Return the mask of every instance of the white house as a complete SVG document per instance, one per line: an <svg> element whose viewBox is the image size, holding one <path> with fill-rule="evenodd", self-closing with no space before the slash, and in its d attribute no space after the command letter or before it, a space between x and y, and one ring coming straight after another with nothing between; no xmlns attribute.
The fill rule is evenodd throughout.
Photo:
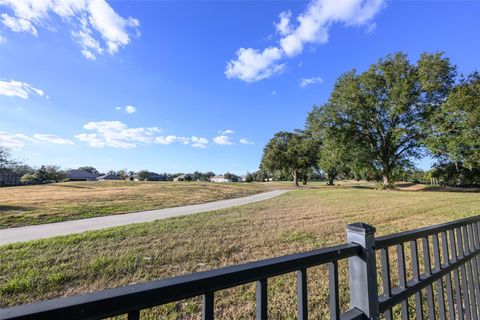
<svg viewBox="0 0 480 320"><path fill-rule="evenodd" d="M114 180L121 180L121 177L115 174L105 174L95 178L99 181Z"/></svg>
<svg viewBox="0 0 480 320"><path fill-rule="evenodd" d="M218 176L215 176L210 179L211 182L231 182L231 180L229 179L227 179L222 175Z"/></svg>

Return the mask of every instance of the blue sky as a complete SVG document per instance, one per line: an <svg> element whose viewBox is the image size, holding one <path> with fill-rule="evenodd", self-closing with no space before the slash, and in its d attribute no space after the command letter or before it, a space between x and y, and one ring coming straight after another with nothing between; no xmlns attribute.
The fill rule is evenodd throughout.
<svg viewBox="0 0 480 320"><path fill-rule="evenodd" d="M305 119L312 106L326 101L337 76L353 68L361 71L388 53L403 50L414 61L422 52L444 51L464 74L480 68L480 1L398 1L364 0L340 1L316 0L310 2L274 1L120 1L87 0L70 3L59 0L2 0L0 6L0 143L11 148L15 157L33 165L58 164L68 169L89 164L103 170L117 169L181 172L193 170L242 173L256 170L265 144L276 131L303 128ZM432 160L419 161L420 168L428 168Z"/></svg>

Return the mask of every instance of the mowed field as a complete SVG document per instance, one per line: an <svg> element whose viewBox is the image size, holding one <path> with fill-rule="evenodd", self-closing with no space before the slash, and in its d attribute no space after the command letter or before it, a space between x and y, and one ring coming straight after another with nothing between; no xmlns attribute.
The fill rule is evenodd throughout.
<svg viewBox="0 0 480 320"><path fill-rule="evenodd" d="M480 214L480 193L467 193L416 191L379 191L362 187L317 187L295 190L274 199L229 209L161 220L154 222L0 247L0 301L2 307L98 290L173 276L319 248L345 242L345 225L355 222L365 222L377 227L377 236ZM255 284L250 284L216 293L215 313L218 319L254 319L255 301ZM269 279L269 319L296 319L296 278L294 273ZM321 319L328 317L328 274L325 266L308 269L309 306L311 319ZM195 298L143 311L141 316L147 319L200 319L201 299ZM346 261L341 261L340 266L340 289L342 309L346 309L348 303L347 268Z"/></svg>
<svg viewBox="0 0 480 320"><path fill-rule="evenodd" d="M203 203L218 200L234 198L250 195L274 189L276 184L268 183L219 183L179 182L143 182L114 181L110 182L72 182L41 185L0 188L0 228L55 222L138 211L156 209Z"/></svg>

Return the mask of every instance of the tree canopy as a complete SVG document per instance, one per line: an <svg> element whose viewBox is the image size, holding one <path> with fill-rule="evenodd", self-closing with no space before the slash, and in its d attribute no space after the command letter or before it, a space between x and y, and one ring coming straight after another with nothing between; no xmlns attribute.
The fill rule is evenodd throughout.
<svg viewBox="0 0 480 320"><path fill-rule="evenodd" d="M430 121L431 129L431 133L426 140L426 144L434 156L445 162L450 161L454 163L458 166L461 165L471 170L475 168L480 168L480 73L475 72L465 78L461 79L460 83L454 87L450 94L444 103L434 110Z"/></svg>
<svg viewBox="0 0 480 320"><path fill-rule="evenodd" d="M319 150L319 142L305 132L296 130L296 132L287 132L283 131L277 132L265 147L260 167L263 170L271 172L279 171L288 173L292 178L297 187L301 173L305 176L306 172L317 165L317 157Z"/></svg>
<svg viewBox="0 0 480 320"><path fill-rule="evenodd" d="M364 72L359 74L354 70L346 73L338 78L327 104L315 107L308 117L307 126L319 132L325 146L332 146L331 150L321 151L325 162L328 157L335 159L343 156L345 164L356 159L355 164L367 169L375 169L383 178L384 185L392 186L397 171L403 167L411 165L413 159L420 157L422 144L428 133L428 121L432 112L445 101L452 87L455 75L455 69L448 59L439 54L422 54L417 64L411 64L404 53L396 53L385 58L372 65Z"/></svg>

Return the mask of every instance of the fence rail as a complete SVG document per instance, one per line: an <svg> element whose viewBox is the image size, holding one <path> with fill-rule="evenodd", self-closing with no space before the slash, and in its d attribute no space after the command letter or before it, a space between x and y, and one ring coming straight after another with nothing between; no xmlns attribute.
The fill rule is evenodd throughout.
<svg viewBox="0 0 480 320"><path fill-rule="evenodd" d="M202 319L214 319L215 292L249 283L256 283L256 319L267 319L268 302L267 295L269 278L292 272L297 274L297 319L308 319L307 269L321 265L328 265L330 319L343 320L378 319L382 316L388 320L394 317L393 308L400 304L400 317L409 320L412 307L408 304L408 297L415 296L415 315L417 319L424 319L424 311L422 292L426 290L427 310L428 318L472 320L480 319L480 215L469 218L438 225L381 237L375 237L375 227L360 223L347 226L347 244L249 263L167 279L132 285L86 294L1 309L0 319L99 319L126 314L129 320L139 319L141 310L193 297L203 296ZM350 309L344 313L340 312L338 262L348 258L350 297ZM393 273L391 251L396 251L398 285L393 285L391 277ZM406 268L406 246L410 248L411 271ZM377 276L381 279L382 294L379 296ZM381 258L377 269L377 254ZM409 271L413 277L408 277Z"/></svg>

